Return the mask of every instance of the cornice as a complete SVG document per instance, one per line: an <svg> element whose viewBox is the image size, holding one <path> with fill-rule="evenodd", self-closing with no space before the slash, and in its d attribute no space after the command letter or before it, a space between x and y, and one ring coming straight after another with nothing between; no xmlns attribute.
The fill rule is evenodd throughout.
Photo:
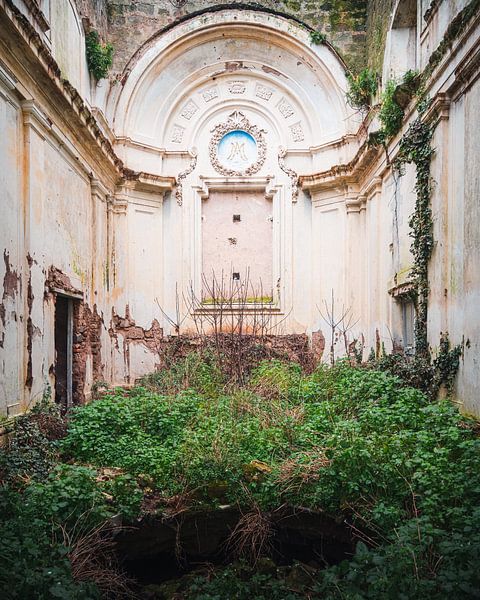
<svg viewBox="0 0 480 600"><path fill-rule="evenodd" d="M83 129L88 137L87 145L91 144L92 139L106 159L116 170L121 172L123 165L122 161L118 158L109 139L104 135L93 114L76 89L68 80L62 79L60 68L35 28L13 3L12 0L0 0L0 18L7 19L17 34L28 47L34 59L39 63L38 68L42 70L51 82L54 93L59 95L61 100L67 103L77 120L77 124Z"/></svg>
<svg viewBox="0 0 480 600"><path fill-rule="evenodd" d="M370 146L365 140L350 163L336 165L325 171L309 175L303 175L299 177L299 183L303 189L310 192L333 187L344 184L354 183L358 183L362 178L367 169L373 164L379 153L378 148Z"/></svg>
<svg viewBox="0 0 480 600"><path fill-rule="evenodd" d="M35 20L38 24L43 33L50 29L50 25L41 9L38 4L37 0L23 0L23 1L29 10Z"/></svg>
<svg viewBox="0 0 480 600"><path fill-rule="evenodd" d="M144 172L138 172L125 168L123 170L123 177L119 185L131 189L144 192L163 193L170 191L176 186L176 181L175 177L152 174Z"/></svg>

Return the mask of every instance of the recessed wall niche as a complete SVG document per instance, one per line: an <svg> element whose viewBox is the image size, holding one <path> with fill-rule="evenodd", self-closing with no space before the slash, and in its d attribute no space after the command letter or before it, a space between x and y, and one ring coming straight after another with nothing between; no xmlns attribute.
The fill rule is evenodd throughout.
<svg viewBox="0 0 480 600"><path fill-rule="evenodd" d="M273 242L272 201L265 198L265 192L258 190L224 191L212 190L207 199L202 201L202 300L207 303L212 301L214 282L217 289L223 289L222 295L229 297L247 298L250 303L266 303L273 302ZM231 216L241 216L238 221Z"/></svg>

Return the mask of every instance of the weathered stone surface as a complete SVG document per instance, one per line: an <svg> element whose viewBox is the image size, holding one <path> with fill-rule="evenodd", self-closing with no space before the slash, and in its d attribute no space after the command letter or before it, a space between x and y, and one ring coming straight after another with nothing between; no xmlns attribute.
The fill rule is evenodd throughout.
<svg viewBox="0 0 480 600"><path fill-rule="evenodd" d="M117 0L109 0L109 37L115 46L114 68L120 73L139 46L166 27L171 26L200 11L212 10L219 8L251 7L285 14L304 23L313 29L326 35L327 39L337 48L350 66L356 68L365 61L366 1L338 0L331 2L316 0L264 0L253 2L242 0L235 0L231 2L220 2L212 0L187 0L179 2L175 0L147 0L140 2Z"/></svg>

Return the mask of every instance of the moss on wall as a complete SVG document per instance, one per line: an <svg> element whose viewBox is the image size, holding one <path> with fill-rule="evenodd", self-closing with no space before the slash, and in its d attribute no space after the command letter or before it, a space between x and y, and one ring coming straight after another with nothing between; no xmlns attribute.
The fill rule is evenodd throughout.
<svg viewBox="0 0 480 600"><path fill-rule="evenodd" d="M366 40L367 63L370 68L378 73L382 72L384 54L387 32L389 27L395 0L368 0L367 12L366 29L367 33Z"/></svg>
<svg viewBox="0 0 480 600"><path fill-rule="evenodd" d="M189 15L199 11L227 5L232 8L239 4L243 9L247 5L260 9L284 13L304 23L309 27L325 35L327 40L335 46L351 69L357 70L365 66L366 56L365 48L366 36L367 0L237 0L226 2L207 0L145 0L138 2L131 0L108 0L109 28L109 40L113 42L115 47L114 67L116 71L121 71L136 50L155 33Z"/></svg>

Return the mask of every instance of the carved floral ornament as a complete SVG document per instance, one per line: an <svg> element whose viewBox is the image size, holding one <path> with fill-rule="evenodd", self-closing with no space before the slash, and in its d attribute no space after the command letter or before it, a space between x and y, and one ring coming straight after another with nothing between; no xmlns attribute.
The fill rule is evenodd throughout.
<svg viewBox="0 0 480 600"><path fill-rule="evenodd" d="M212 131L212 136L209 146L209 154L211 163L215 170L224 176L246 176L255 174L261 169L266 159L266 144L265 135L266 131L251 123L241 111L235 111L229 115L228 120L216 126ZM223 148L228 142L228 147L224 153ZM228 137L232 137L231 142Z"/></svg>

